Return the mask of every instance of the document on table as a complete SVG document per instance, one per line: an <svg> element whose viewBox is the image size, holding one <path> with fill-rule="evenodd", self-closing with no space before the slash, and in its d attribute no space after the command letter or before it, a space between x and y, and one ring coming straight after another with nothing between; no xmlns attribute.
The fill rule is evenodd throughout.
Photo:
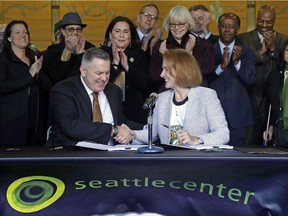
<svg viewBox="0 0 288 216"><path fill-rule="evenodd" d="M136 151L138 148L143 147L148 145L121 145L123 144L114 145L114 146L97 143L85 141L81 141L77 143L76 146L81 147L94 149L108 151Z"/></svg>
<svg viewBox="0 0 288 216"><path fill-rule="evenodd" d="M199 144L195 145L191 144L183 144L179 145L175 144L163 144L161 145L166 145L176 147L190 149L198 150L211 149L215 148L222 149L233 149L233 146L227 145L215 145Z"/></svg>
<svg viewBox="0 0 288 216"><path fill-rule="evenodd" d="M233 146L227 145L207 145L203 144L205 145L197 144L199 145L191 145L190 147L193 149L199 150L208 149L218 148L219 149L233 149Z"/></svg>

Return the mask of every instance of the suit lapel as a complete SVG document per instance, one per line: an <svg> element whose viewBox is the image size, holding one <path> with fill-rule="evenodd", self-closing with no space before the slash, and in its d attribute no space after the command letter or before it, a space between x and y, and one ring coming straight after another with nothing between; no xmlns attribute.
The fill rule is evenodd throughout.
<svg viewBox="0 0 288 216"><path fill-rule="evenodd" d="M186 110L184 118L183 126L187 131L191 129L191 125L195 124L193 123L195 122L190 122L192 114L197 112L194 111L195 107L194 105L193 107L193 101L197 101L195 99L195 93L194 89L196 88L191 88L188 93L188 99L186 106Z"/></svg>
<svg viewBox="0 0 288 216"><path fill-rule="evenodd" d="M252 34L251 40L253 40L252 45L253 46L257 49L254 50L260 50L261 46L261 42L257 31L256 29L250 33L252 33Z"/></svg>
<svg viewBox="0 0 288 216"><path fill-rule="evenodd" d="M79 92L83 101L85 105L89 111L91 116L92 116L92 106L90 98L82 82L81 83L80 75L79 78L74 81L75 85Z"/></svg>
<svg viewBox="0 0 288 216"><path fill-rule="evenodd" d="M168 125L170 125L171 111L172 102L172 98L174 94L174 91L170 90L166 90L169 91L169 94L167 94L167 98L165 98L165 100L160 101L164 104L162 104L160 109L158 109L158 118L159 122L157 122L159 130L159 134L163 134L163 138L162 136L161 139L162 143L169 143L170 139L170 130L161 125L163 124Z"/></svg>
<svg viewBox="0 0 288 216"><path fill-rule="evenodd" d="M214 44L215 58L215 65L217 65L221 64L222 60L222 55L220 47L219 42L217 42Z"/></svg>

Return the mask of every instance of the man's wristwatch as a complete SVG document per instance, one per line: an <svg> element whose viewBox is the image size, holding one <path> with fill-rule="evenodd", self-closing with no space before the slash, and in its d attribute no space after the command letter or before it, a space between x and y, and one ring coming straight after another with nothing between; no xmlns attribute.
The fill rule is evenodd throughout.
<svg viewBox="0 0 288 216"><path fill-rule="evenodd" d="M204 144L204 141L200 138L198 138L198 144Z"/></svg>
<svg viewBox="0 0 288 216"><path fill-rule="evenodd" d="M117 126L113 125L112 130L112 137L115 137L119 132L119 130Z"/></svg>

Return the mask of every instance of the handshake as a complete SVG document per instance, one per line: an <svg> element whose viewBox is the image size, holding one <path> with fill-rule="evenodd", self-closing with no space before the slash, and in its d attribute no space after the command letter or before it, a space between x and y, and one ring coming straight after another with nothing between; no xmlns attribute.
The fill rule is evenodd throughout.
<svg viewBox="0 0 288 216"><path fill-rule="evenodd" d="M114 126L117 127L112 130L112 134L115 141L121 144L128 144L132 142L136 137L135 133L125 124L123 124L119 126ZM114 131L115 129L116 131L116 132Z"/></svg>

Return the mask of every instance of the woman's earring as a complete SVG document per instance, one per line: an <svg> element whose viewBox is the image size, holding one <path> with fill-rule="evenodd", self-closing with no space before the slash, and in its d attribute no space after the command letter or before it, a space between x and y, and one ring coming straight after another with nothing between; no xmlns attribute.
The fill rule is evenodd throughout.
<svg viewBox="0 0 288 216"><path fill-rule="evenodd" d="M110 47L112 46L112 43L110 39L109 39L107 43L107 46Z"/></svg>

